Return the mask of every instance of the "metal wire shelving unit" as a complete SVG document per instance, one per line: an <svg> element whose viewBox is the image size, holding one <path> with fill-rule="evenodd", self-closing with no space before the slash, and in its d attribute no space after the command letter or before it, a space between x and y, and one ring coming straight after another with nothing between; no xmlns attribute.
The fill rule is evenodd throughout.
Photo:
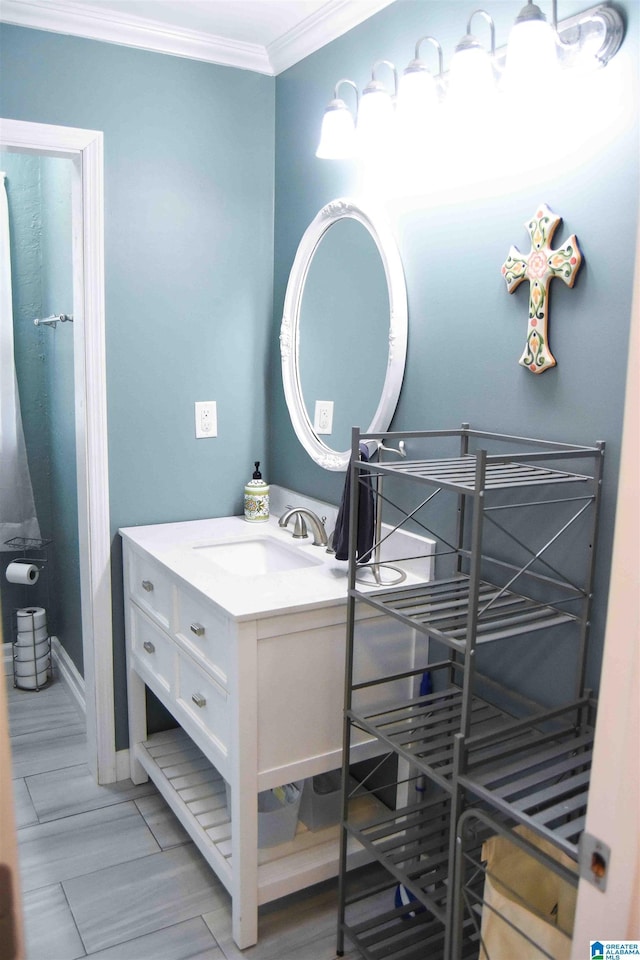
<svg viewBox="0 0 640 960"><path fill-rule="evenodd" d="M459 911L460 888L454 881L458 822L467 810L483 811L499 832L526 827L576 861L586 809L595 709L585 685L585 665L591 609L604 445L580 446L473 430L466 423L456 430L353 435L347 657L345 687L344 779L349 771L349 750L354 732L364 731L403 764L409 778L423 778L429 789L422 803L407 802L406 789L399 809L363 828L349 824L345 794L341 841L355 837L388 873L392 884L401 885L420 908L409 912L401 906L396 926L385 927L384 951L378 953L372 929L348 922L346 862L341 854L338 954L343 954L345 937L366 957L406 958L407 923L426 935L421 950L434 934L431 924L441 924L443 941L438 953L447 960L478 955L478 935L473 916ZM357 581L356 526L359 496L366 477L369 487L384 483L383 502L387 527L425 530L437 543L435 580L367 590ZM354 681L355 646L367 640L355 632L356 606L362 602L409 626L423 642L405 673ZM479 656L499 658L511 641L542 660L546 650L571 649L560 696L551 705L529 691L505 685L478 668ZM359 461L359 444L376 442L387 449L400 441L415 457L390 461ZM393 681L414 676L416 695L400 702L393 695ZM433 689L418 694L420 679L429 673ZM443 501L450 514L443 534ZM371 688L376 688L376 704L371 707Z"/></svg>

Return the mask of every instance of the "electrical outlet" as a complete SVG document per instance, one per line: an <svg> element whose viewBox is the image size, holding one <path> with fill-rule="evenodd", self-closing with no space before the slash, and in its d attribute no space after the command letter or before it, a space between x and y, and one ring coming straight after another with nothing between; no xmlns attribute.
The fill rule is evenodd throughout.
<svg viewBox="0 0 640 960"><path fill-rule="evenodd" d="M314 421L314 429L317 435L328 435L332 433L334 401L322 401L318 400L315 404Z"/></svg>
<svg viewBox="0 0 640 960"><path fill-rule="evenodd" d="M195 432L196 438L211 438L217 436L217 412L216 401L204 401L200 402L195 402Z"/></svg>

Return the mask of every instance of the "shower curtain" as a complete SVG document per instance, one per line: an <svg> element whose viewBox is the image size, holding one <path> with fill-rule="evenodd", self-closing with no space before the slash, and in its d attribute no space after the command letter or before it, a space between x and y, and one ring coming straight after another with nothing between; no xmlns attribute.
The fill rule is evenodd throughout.
<svg viewBox="0 0 640 960"><path fill-rule="evenodd" d="M36 514L31 480L28 467L15 366L8 201L4 173L0 172L1 187L0 192L0 551L13 549L5 541L16 537L40 539L40 530Z"/></svg>

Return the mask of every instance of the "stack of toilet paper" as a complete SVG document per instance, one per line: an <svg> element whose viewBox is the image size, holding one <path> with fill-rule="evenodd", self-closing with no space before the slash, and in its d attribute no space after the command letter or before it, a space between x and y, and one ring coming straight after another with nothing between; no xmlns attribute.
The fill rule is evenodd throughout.
<svg viewBox="0 0 640 960"><path fill-rule="evenodd" d="M41 607L27 607L17 610L17 623L16 640L14 646L14 668L16 681L19 687L31 689L44 685L47 680L50 657L49 639L47 625L46 610Z"/></svg>

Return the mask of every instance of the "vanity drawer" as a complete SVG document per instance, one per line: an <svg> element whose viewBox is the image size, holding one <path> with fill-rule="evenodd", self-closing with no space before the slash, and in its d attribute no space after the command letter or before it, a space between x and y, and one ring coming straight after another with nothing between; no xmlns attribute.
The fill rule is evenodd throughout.
<svg viewBox="0 0 640 960"><path fill-rule="evenodd" d="M230 713L227 692L212 678L207 675L188 657L180 655L178 666L178 679L176 697L177 704L190 720L196 723L208 737L213 739L220 750L226 756L228 751L230 732Z"/></svg>
<svg viewBox="0 0 640 960"><path fill-rule="evenodd" d="M160 566L132 551L129 555L129 586L130 594L139 606L153 619L165 629L170 630L172 622L173 594L173 587L169 577Z"/></svg>
<svg viewBox="0 0 640 960"><path fill-rule="evenodd" d="M165 691L170 692L175 685L177 662L177 653L174 642L145 617L135 606L131 605L131 651L134 662L135 668L144 679L153 678Z"/></svg>
<svg viewBox="0 0 640 960"><path fill-rule="evenodd" d="M217 611L213 605L199 595L181 588L177 594L177 620L176 637L189 651L214 677L224 689L228 689L228 677L233 626L231 622Z"/></svg>

